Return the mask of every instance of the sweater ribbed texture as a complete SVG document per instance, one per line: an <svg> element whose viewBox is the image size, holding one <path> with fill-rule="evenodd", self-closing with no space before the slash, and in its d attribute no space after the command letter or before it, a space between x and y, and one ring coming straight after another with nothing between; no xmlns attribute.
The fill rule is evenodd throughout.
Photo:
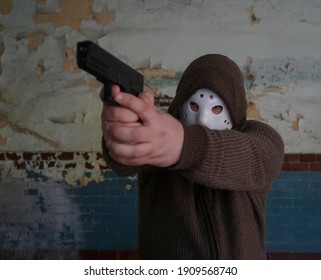
<svg viewBox="0 0 321 280"><path fill-rule="evenodd" d="M265 259L265 232L266 228L265 207L266 198L273 181L281 170L284 148L282 139L276 131L267 125L259 122L246 120L246 101L242 75L235 63L225 56L217 55L205 55L192 62L184 72L178 86L176 95L169 109L169 113L176 117L181 106L197 89L206 87L218 93L228 107L233 123L233 129L224 131L212 130L196 125L184 125L184 143L182 157L176 165L168 168L123 166L114 161L105 152L108 163L122 176L138 171L139 195L139 250L141 259Z"/></svg>

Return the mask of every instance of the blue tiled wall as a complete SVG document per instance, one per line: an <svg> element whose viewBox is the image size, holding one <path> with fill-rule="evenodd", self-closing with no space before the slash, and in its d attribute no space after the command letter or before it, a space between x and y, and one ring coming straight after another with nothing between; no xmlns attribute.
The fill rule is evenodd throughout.
<svg viewBox="0 0 321 280"><path fill-rule="evenodd" d="M321 172L282 172L277 180L274 184L271 192L268 198L267 209L267 248L269 252L321 252Z"/></svg>
<svg viewBox="0 0 321 280"><path fill-rule="evenodd" d="M6 183L0 180L0 250L33 250L37 249L48 250L66 249L71 250L88 250L137 249L137 186L135 178L121 178L107 170L104 174L105 179L103 183L90 183L86 186L69 186L64 183L59 183L42 180L37 176L37 180L27 183L16 179Z"/></svg>
<svg viewBox="0 0 321 280"><path fill-rule="evenodd" d="M101 183L90 183L86 186L69 186L64 183L52 182L34 175L35 180L26 182L18 179L0 180L0 250L28 250L49 249L92 250L137 249L137 186L135 178L120 178L110 171L104 171L105 180ZM267 203L267 248L269 252L321 252L321 172L282 172L274 184Z"/></svg>

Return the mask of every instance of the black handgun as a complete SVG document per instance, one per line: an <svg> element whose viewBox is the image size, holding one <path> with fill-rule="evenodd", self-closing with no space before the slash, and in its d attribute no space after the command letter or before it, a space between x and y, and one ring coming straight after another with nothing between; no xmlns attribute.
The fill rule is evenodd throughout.
<svg viewBox="0 0 321 280"><path fill-rule="evenodd" d="M96 44L90 41L83 41L77 43L77 61L78 67L95 76L97 80L104 84L104 90L103 99L107 101L112 101L111 94L111 86L115 84L121 88L121 91L133 94L136 96L143 91L144 81L144 76L112 55Z"/></svg>

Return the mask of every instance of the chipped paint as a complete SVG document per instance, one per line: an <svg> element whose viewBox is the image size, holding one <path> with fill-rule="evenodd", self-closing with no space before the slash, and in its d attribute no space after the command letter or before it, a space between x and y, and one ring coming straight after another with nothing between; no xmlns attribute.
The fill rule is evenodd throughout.
<svg viewBox="0 0 321 280"><path fill-rule="evenodd" d="M81 5L79 5L79 0L60 0L59 4L59 11L45 13L43 12L38 12L35 16L35 22L38 24L42 24L50 22L56 27L60 27L65 25L69 26L74 29L78 30L80 27L82 21L91 20L95 19L100 24L105 26L109 24L114 21L115 17L114 12L109 11L105 6L99 14L94 13L92 6L93 6L93 0L82 0ZM41 4L42 9L45 8Z"/></svg>
<svg viewBox="0 0 321 280"><path fill-rule="evenodd" d="M29 51L29 53L35 52L37 50L38 46L42 44L44 40L45 36L45 33L43 32L37 32L33 34L29 37L28 47Z"/></svg>
<svg viewBox="0 0 321 280"><path fill-rule="evenodd" d="M4 160L0 162L0 178L19 178L23 181L27 182L35 180L35 178L40 181L53 181L59 183L64 183L70 186L86 186L91 182L99 183L105 180L103 176L102 171L107 168L106 163L98 153L84 153L34 153L30 154L22 153L7 153L3 154Z"/></svg>
<svg viewBox="0 0 321 280"><path fill-rule="evenodd" d="M250 119L254 120L261 121L262 119L260 115L260 113L256 106L254 102L250 101L248 101L247 104L247 118Z"/></svg>
<svg viewBox="0 0 321 280"><path fill-rule="evenodd" d="M46 13L38 12L35 16L35 22L38 24L42 24L50 22L56 27L60 27L64 25L67 25L75 29L79 29L82 20L89 20L93 18L92 4L92 0L83 0L80 6L79 1L75 0L60 0L59 11L51 13Z"/></svg>
<svg viewBox="0 0 321 280"><path fill-rule="evenodd" d="M13 7L13 3L12 0L1 0L0 10L0 14L7 15L9 15L12 11Z"/></svg>
<svg viewBox="0 0 321 280"><path fill-rule="evenodd" d="M193 59L206 53L221 53L227 55L237 62L244 74L248 100L248 117L267 122L280 132L286 144L286 152L318 152L320 145L320 113L318 107L320 103L321 55L319 50L321 34L320 5L313 1L302 5L299 0L256 1L252 3L244 1L164 1L84 0L80 6L77 0L41 0L1 1L0 28L1 33L0 48L0 117L9 124L0 128L0 150L12 151L100 151L101 134L100 125L101 102L99 96L102 84L90 75L77 68L75 58L75 49L77 41L89 39L96 42L145 75L145 89L154 91L157 104L165 111L174 96L181 73Z"/></svg>

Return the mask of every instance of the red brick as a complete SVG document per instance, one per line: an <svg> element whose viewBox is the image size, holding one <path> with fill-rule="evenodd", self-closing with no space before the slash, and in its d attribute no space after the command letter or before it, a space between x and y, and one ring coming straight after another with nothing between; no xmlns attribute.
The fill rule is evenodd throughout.
<svg viewBox="0 0 321 280"><path fill-rule="evenodd" d="M52 161L48 162L47 166L48 168L52 168L55 167L56 163L55 161Z"/></svg>
<svg viewBox="0 0 321 280"><path fill-rule="evenodd" d="M86 152L84 153L82 153L83 158L87 161L88 159L89 161L89 157L90 158L88 153Z"/></svg>
<svg viewBox="0 0 321 280"><path fill-rule="evenodd" d="M317 162L321 162L321 154L316 154L316 160Z"/></svg>
<svg viewBox="0 0 321 280"><path fill-rule="evenodd" d="M300 154L299 159L300 162L315 162L316 160L316 154Z"/></svg>
<svg viewBox="0 0 321 280"><path fill-rule="evenodd" d="M103 154L101 153L97 153L96 155L96 159L99 160L99 159L103 159Z"/></svg>
<svg viewBox="0 0 321 280"><path fill-rule="evenodd" d="M73 160L74 158L74 153L72 152L64 152L62 153L61 153L56 157L60 160Z"/></svg>
<svg viewBox="0 0 321 280"><path fill-rule="evenodd" d="M44 162L42 161L35 161L37 162L33 162L33 168L39 169L40 170L44 169Z"/></svg>
<svg viewBox="0 0 321 280"><path fill-rule="evenodd" d="M311 163L310 171L321 171L321 162L313 162L315 163Z"/></svg>
<svg viewBox="0 0 321 280"><path fill-rule="evenodd" d="M105 170L109 169L108 165L99 165L100 169L101 170Z"/></svg>
<svg viewBox="0 0 321 280"><path fill-rule="evenodd" d="M26 162L22 161L24 162L15 161L14 164L14 166L18 169L26 169Z"/></svg>
<svg viewBox="0 0 321 280"><path fill-rule="evenodd" d="M8 152L6 153L6 157L8 160L12 160L16 161L21 159L21 155L17 154L19 153L12 152Z"/></svg>
<svg viewBox="0 0 321 280"><path fill-rule="evenodd" d="M29 161L33 160L36 155L39 155L36 153L28 152L24 152L23 155L23 159Z"/></svg>
<svg viewBox="0 0 321 280"><path fill-rule="evenodd" d="M44 160L55 160L56 158L56 154L53 152L48 152L44 153L41 153L41 159Z"/></svg>
<svg viewBox="0 0 321 280"><path fill-rule="evenodd" d="M304 162L300 163L293 163L292 166L292 171L310 171L310 163Z"/></svg>
<svg viewBox="0 0 321 280"><path fill-rule="evenodd" d="M65 169L76 168L77 164L75 163L67 163L69 164L65 164Z"/></svg>
<svg viewBox="0 0 321 280"><path fill-rule="evenodd" d="M85 168L90 169L94 169L94 167L91 163L87 162L85 164Z"/></svg>
<svg viewBox="0 0 321 280"><path fill-rule="evenodd" d="M282 168L283 171L292 171L292 163L290 162L284 162Z"/></svg>
<svg viewBox="0 0 321 280"><path fill-rule="evenodd" d="M284 157L284 162L299 162L299 154L285 154Z"/></svg>

